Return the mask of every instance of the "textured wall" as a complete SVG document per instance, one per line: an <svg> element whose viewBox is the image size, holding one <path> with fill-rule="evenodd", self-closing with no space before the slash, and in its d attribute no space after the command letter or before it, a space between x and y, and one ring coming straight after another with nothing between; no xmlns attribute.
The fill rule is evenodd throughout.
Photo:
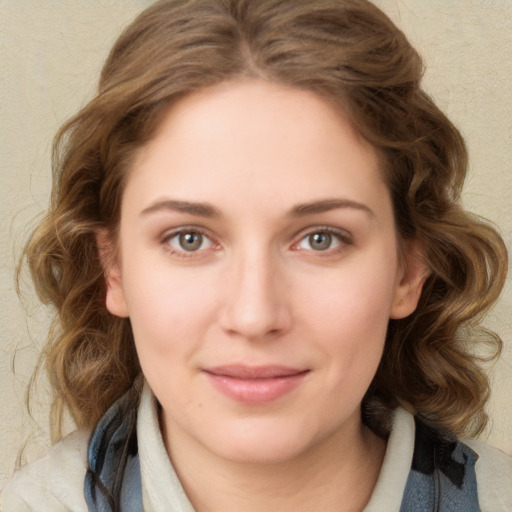
<svg viewBox="0 0 512 512"><path fill-rule="evenodd" d="M0 432L0 487L12 470L22 442L32 436L23 455L30 458L43 451L48 444L46 410L48 393L44 386L38 388L32 420L24 411L24 392L48 325L47 311L34 298L26 286L23 306L16 295L12 278L17 254L29 227L46 207L50 184L49 152L52 138L59 125L92 95L99 69L114 38L128 21L150 1L140 0L0 0L0 92L1 96L0 167L0 326L1 427ZM401 26L423 55L427 64L426 87L465 135L470 150L471 166L464 201L467 207L499 224L510 248L512 239L512 90L509 84L512 74L512 0L457 0L377 0L378 4ZM489 409L494 420L489 442L512 453L512 334L510 314L512 307L512 289L510 282L499 304L487 319L487 325L501 333L506 346L502 361L495 368L492 400Z"/></svg>

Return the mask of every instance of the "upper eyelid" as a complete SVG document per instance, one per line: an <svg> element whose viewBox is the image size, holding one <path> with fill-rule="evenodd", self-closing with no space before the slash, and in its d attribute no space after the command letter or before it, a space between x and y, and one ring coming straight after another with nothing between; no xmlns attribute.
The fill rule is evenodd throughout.
<svg viewBox="0 0 512 512"><path fill-rule="evenodd" d="M217 238L213 235L212 235L210 231L202 227L193 225L185 225L187 226L182 226L165 230L162 233L160 237L162 242L171 238L181 233L194 232L198 233L209 238L213 241Z"/></svg>
<svg viewBox="0 0 512 512"><path fill-rule="evenodd" d="M313 226L303 229L293 238L299 241L305 237L315 233L326 232L330 234L339 236L343 240L352 240L353 236L352 236L351 232L345 229L332 226L325 225L325 226L320 225L318 226Z"/></svg>

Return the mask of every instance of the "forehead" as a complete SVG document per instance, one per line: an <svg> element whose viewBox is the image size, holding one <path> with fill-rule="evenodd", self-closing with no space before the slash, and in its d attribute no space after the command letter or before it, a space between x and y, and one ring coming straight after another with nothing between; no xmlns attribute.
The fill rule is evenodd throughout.
<svg viewBox="0 0 512 512"><path fill-rule="evenodd" d="M372 146L361 138L340 110L312 92L263 81L249 80L237 82L227 82L189 95L177 101L170 107L152 140L140 150L134 162L125 196L143 203L168 194L186 200L210 202L221 204L238 198L248 206L251 200L281 203L285 207L295 203L306 203L316 198L328 198L335 194L357 201L374 201L385 189L380 173L377 155Z"/></svg>

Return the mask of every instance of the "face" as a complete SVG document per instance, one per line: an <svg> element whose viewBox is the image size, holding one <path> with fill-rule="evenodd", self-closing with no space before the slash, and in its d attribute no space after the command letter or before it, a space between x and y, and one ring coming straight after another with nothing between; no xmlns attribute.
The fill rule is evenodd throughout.
<svg viewBox="0 0 512 512"><path fill-rule="evenodd" d="M381 176L375 151L353 131L341 113L312 93L260 81L230 82L185 97L172 106L153 140L137 155L122 200L118 261L108 272L107 308L117 316L129 316L143 373L162 406L165 439L182 439L226 460L255 461L290 460L329 438L344 435L360 423L360 402L376 371L382 353L389 317L404 317L415 308L421 286L418 265L400 261L390 196Z"/></svg>

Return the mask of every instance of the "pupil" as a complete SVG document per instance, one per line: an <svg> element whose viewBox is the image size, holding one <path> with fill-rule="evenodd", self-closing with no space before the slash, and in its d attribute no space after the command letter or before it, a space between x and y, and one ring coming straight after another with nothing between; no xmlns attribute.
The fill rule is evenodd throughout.
<svg viewBox="0 0 512 512"><path fill-rule="evenodd" d="M324 250L329 248L331 244L331 240L332 238L330 234L326 233L316 233L309 236L311 247L315 250Z"/></svg>
<svg viewBox="0 0 512 512"><path fill-rule="evenodd" d="M200 248L202 243L202 235L195 233L187 233L180 235L179 241L182 248L187 251L192 251L196 250Z"/></svg>

